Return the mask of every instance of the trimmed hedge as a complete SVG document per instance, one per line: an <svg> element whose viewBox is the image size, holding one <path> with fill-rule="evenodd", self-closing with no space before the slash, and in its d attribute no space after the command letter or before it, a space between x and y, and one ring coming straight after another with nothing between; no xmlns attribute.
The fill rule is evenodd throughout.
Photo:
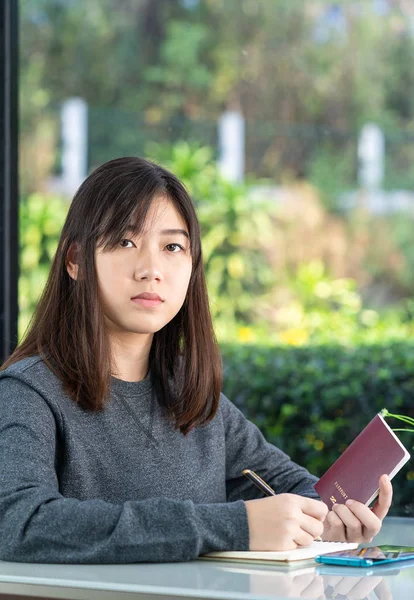
<svg viewBox="0 0 414 600"><path fill-rule="evenodd" d="M378 345L370 345L348 348L337 345L299 347L260 347L249 345L221 344L224 367L224 392L261 430L267 439L285 451L293 460L306 467L317 476L322 475L379 410L385 407L391 412L414 417L414 343L395 342ZM414 516L414 456L394 478L394 499L390 514L404 516ZM414 433L398 432L397 435L413 455ZM402 422L390 418L386 420L392 428L404 427Z"/></svg>

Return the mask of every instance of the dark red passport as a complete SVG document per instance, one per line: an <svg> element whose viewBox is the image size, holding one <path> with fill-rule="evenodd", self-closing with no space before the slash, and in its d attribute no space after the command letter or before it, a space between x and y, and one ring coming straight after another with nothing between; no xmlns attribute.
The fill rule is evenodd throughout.
<svg viewBox="0 0 414 600"><path fill-rule="evenodd" d="M368 506L378 495L378 479L383 474L387 474L391 479L409 459L410 455L401 442L385 421L381 415L377 414L340 456L314 486L318 494L331 510L334 503L344 504L348 498L359 501Z"/></svg>

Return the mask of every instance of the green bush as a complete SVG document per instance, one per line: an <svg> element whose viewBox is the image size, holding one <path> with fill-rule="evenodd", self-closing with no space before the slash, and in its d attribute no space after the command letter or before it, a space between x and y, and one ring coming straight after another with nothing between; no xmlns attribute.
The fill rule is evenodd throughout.
<svg viewBox="0 0 414 600"><path fill-rule="evenodd" d="M249 345L223 344L222 349L224 368L224 392L261 430L268 440L281 448L294 460L318 476L322 475L372 418L384 407L391 412L414 417L414 343L396 342L350 348L334 345L295 347L260 347ZM391 514L414 516L414 465L411 459L394 480L394 498ZM413 434L401 432L397 434L410 452L413 445ZM392 419L386 419L393 429L402 425Z"/></svg>
<svg viewBox="0 0 414 600"><path fill-rule="evenodd" d="M154 144L148 146L148 155L168 168L182 180L190 192L196 205L202 236L204 262L213 318L217 329L224 333L230 327L238 323L248 323L256 319L256 306L263 302L275 281L275 276L265 257L263 243L266 239L273 243L273 230L270 216L274 207L269 200L253 200L249 194L249 185L227 182L220 174L213 158L212 151L209 147L198 147L182 141L170 147Z"/></svg>
<svg viewBox="0 0 414 600"><path fill-rule="evenodd" d="M268 322L254 320L254 304L275 282L260 258L260 249L251 240L260 232L267 236L269 227L265 206L249 204L245 188L229 184L218 178L207 149L192 150L183 143L173 149L170 166L188 185L196 201L201 221L208 283L213 302L212 311L221 340L225 367L225 393L260 427L267 438L317 475L321 475L377 412L385 407L391 412L414 416L412 400L414 389L414 344L402 341L411 339L414 324L413 307L402 316L395 312L387 316L364 310L354 282L349 279L331 279L319 262L304 263L291 277L289 303L284 311L282 329ZM22 201L20 209L21 271L19 283L19 340L26 328L46 280L69 204L58 198L33 194ZM414 514L414 468L410 462L397 477L393 514ZM409 447L412 443L412 435L400 433L401 440Z"/></svg>
<svg viewBox="0 0 414 600"><path fill-rule="evenodd" d="M56 251L62 226L64 222L68 208L68 203L57 197L38 194L32 194L21 200L19 208L20 264L19 291L18 299L19 307L18 338L21 339L30 321L41 293L47 280L52 259Z"/></svg>

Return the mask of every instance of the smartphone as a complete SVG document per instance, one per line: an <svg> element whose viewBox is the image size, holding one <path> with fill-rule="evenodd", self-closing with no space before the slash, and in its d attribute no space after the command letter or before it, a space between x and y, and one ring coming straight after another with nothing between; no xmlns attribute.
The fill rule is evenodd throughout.
<svg viewBox="0 0 414 600"><path fill-rule="evenodd" d="M410 560L398 561L390 563L373 566L367 566L362 569L360 567L350 566L346 565L342 567L339 563L331 564L320 564L317 566L315 571L317 575L326 576L338 576L342 577L347 576L355 577L386 576L391 576L398 575L402 570L409 569L414 567L414 557Z"/></svg>
<svg viewBox="0 0 414 600"><path fill-rule="evenodd" d="M316 556L315 560L320 563L338 565L360 567L369 567L382 565L391 563L395 564L401 561L414 560L414 547L390 545L382 545L380 546L373 546L365 548L359 548L352 550L339 551L327 554Z"/></svg>

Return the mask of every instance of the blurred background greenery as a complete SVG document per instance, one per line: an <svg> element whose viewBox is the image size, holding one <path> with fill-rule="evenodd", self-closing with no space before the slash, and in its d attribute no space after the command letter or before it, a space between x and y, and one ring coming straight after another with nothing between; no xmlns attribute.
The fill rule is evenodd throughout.
<svg viewBox="0 0 414 600"><path fill-rule="evenodd" d="M225 363L225 391L266 434L299 462L321 475L375 413L383 407L413 416L414 318L414 6L404 0L306 0L87 0L21 0L20 115L20 231L19 334L22 338L44 284L71 198L56 184L62 174L62 106L68 98L79 97L87 103L87 171L118 155L143 155L161 162L184 181L196 202L202 229L204 256L213 316ZM216 127L222 114L230 109L241 112L245 122L244 177L236 182L225 178L217 163L221 151ZM372 192L363 187L360 176L360 133L366 123L375 123L384 135L385 157L380 189L374 191L382 203L372 204ZM414 468L410 462L398 478L394 514L414 515ZM412 440L402 432L399 437L410 447Z"/></svg>

